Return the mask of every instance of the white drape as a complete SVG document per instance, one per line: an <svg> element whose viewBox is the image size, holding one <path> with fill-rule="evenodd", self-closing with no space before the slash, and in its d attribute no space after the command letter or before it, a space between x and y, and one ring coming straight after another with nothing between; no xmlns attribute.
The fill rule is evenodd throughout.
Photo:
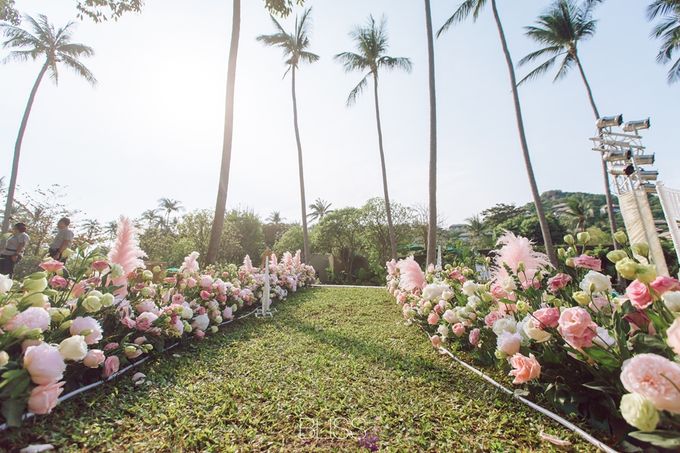
<svg viewBox="0 0 680 453"><path fill-rule="evenodd" d="M680 230L678 223L680 220L680 191L678 190L667 188L663 182L657 182L657 189L660 200L668 226L675 250L679 260L680 260Z"/></svg>

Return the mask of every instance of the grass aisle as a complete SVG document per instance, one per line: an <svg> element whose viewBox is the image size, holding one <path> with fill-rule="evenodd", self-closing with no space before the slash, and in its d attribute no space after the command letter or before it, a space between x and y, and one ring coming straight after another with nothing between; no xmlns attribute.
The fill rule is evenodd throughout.
<svg viewBox="0 0 680 453"><path fill-rule="evenodd" d="M403 325L399 308L380 289L320 288L303 292L277 307L279 312L272 321L245 319L200 344L175 351L180 357L168 355L141 368L149 384L134 388L129 375L59 406L52 415L28 422L24 428L0 434L0 447L11 449L34 443L51 443L63 451L246 451L270 449L295 450L305 449L356 450L366 431L375 434L379 446L393 451L550 450L551 446L538 438L541 431L574 441L579 451L589 448L547 418L537 415L433 351L420 329Z"/></svg>

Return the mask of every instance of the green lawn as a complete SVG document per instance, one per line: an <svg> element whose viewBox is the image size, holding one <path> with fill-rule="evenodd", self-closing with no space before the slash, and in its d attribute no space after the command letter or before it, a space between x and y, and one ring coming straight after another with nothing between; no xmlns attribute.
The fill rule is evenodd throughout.
<svg viewBox="0 0 680 453"><path fill-rule="evenodd" d="M578 451L591 448L548 419L538 415L436 353L418 327L403 325L399 308L381 289L319 288L300 293L277 307L279 311L273 320L246 319L230 325L224 331L199 344L178 349L139 369L147 375L148 384L135 388L129 375L60 405L52 415L29 421L23 429L0 433L0 448L21 448L31 443L52 443L63 451L157 451L348 450L359 450L359 440L370 432L379 447L394 451L550 450L552 446L539 439L540 431L573 441Z"/></svg>

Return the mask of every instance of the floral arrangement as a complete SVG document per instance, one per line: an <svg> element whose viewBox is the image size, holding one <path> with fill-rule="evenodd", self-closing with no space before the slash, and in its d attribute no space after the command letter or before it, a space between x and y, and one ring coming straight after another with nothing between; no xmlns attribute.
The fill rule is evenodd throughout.
<svg viewBox="0 0 680 453"><path fill-rule="evenodd" d="M97 250L73 252L65 264L52 259L39 264L42 269L18 283L0 274L0 400L2 417L9 426L18 426L27 410L35 414L48 414L55 407L62 392L114 376L121 367L151 353L163 351L168 344L186 340L199 340L218 331L218 326L234 317L237 311L258 301L261 296L265 274L246 256L243 266L210 267L200 271L197 251L186 257L178 272L171 275L159 268L146 269L142 260L144 253L137 245L135 228L127 218L121 218L116 242L108 256L101 256ZM284 300L287 295L316 281L314 268L302 263L298 251L295 257L287 252L279 264L272 254L269 275L272 300Z"/></svg>
<svg viewBox="0 0 680 453"><path fill-rule="evenodd" d="M674 278L658 275L648 256L649 250L645 245L630 245L625 234L619 231L615 236L619 249L607 253L607 259L615 264L617 279L604 274L602 261L588 254L589 234L565 237L566 248L559 249L560 269L553 269L545 255L534 250L529 240L507 233L497 242L500 247L493 258L490 282L479 281L472 269L447 265L444 269L430 266L425 274L412 258L387 263L387 288L401 306L407 322L421 324L429 333L434 348L446 346L470 356L479 364L504 370L521 393L532 393L564 413L584 418L594 429L605 432L619 446L654 446L675 450L680 449L680 282Z"/></svg>

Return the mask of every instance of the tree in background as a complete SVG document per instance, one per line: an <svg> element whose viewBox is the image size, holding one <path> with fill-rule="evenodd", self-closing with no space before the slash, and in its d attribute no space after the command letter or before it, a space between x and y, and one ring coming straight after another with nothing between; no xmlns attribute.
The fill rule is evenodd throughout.
<svg viewBox="0 0 680 453"><path fill-rule="evenodd" d="M309 206L310 212L307 216L312 220L321 220L326 215L334 211L330 208L332 203L326 201L320 198L317 198L314 203Z"/></svg>
<svg viewBox="0 0 680 453"><path fill-rule="evenodd" d="M392 259L397 259L397 245L394 228L390 203L383 140L378 91L379 69L401 69L410 73L412 66L411 62L408 58L387 56L388 40L385 28L386 22L384 17L378 25L373 16L369 16L368 23L364 26L358 26L350 34L356 45L358 53L350 52L344 52L335 56L336 60L342 63L346 72L360 71L366 73L349 95L347 101L348 106L354 104L358 95L362 92L368 82L369 77L373 79L374 97L374 104L376 119L383 188Z"/></svg>
<svg viewBox="0 0 680 453"><path fill-rule="evenodd" d="M17 181L22 143L35 97L40 84L45 74L49 72L50 78L57 84L59 76L59 65L69 68L92 85L96 85L96 79L88 68L79 59L83 57L90 57L95 54L93 49L85 45L72 42L72 31L74 23L70 22L61 28L57 29L49 22L47 17L40 14L36 20L30 16L24 17L30 27L30 31L8 23L0 23L0 30L7 39L3 44L4 48L11 49L3 62L45 59L31 91L22 119L17 139L15 144L12 168L7 194L2 227L2 233L7 232L9 228L12 209Z"/></svg>
<svg viewBox="0 0 680 453"><path fill-rule="evenodd" d="M578 232L582 232L586 230L586 223L588 219L594 217L594 213L592 205L585 197L574 196L566 200L567 210L565 213L568 217L572 219Z"/></svg>
<svg viewBox="0 0 680 453"><path fill-rule="evenodd" d="M489 233L487 227L482 219L479 215L476 215L467 219L465 226L469 241L472 246L477 249L485 248L490 246Z"/></svg>
<svg viewBox="0 0 680 453"><path fill-rule="evenodd" d="M674 83L680 81L680 59L677 55L680 50L680 0L655 0L649 6L647 12L649 21L653 21L659 17L660 21L653 29L652 36L662 41L660 50L657 56L657 61L662 64L667 64L671 63L671 67L668 72L667 83Z"/></svg>
<svg viewBox="0 0 680 453"><path fill-rule="evenodd" d="M158 200L160 210L165 212L165 216L162 221L166 229L169 230L171 224L170 219L172 214L180 212L184 210L184 207L182 206L180 201L167 198L162 198Z"/></svg>
<svg viewBox="0 0 680 453"><path fill-rule="evenodd" d="M514 66L509 50L502 23L497 9L496 0L490 0L491 6L499 37L506 62L514 101L515 114L522 152L532 195L541 229L542 236L548 257L553 265L557 266L557 259L547 218L541 200L533 169L525 131ZM465 0L439 30L436 36L439 36L454 24L459 23L471 16L475 22L488 0Z"/></svg>
<svg viewBox="0 0 680 453"><path fill-rule="evenodd" d="M547 57L544 62L527 74L519 83L520 84L544 74L554 66L558 59L562 59L553 82L563 79L575 64L578 69L586 91L594 116L596 120L600 118L600 113L595 102L592 90L584 70L578 51L579 43L593 36L596 30L596 21L592 17L592 9L596 3L584 3L581 7L572 0L556 0L545 13L539 17L535 26L526 27L526 35L544 47L527 55L518 62L520 66L525 65L540 59ZM601 158L601 165L604 183L607 209L612 238L617 229L609 178L606 162Z"/></svg>
<svg viewBox="0 0 680 453"><path fill-rule="evenodd" d="M13 25L19 25L21 21L20 15L15 7L15 0L0 0L0 21L5 21Z"/></svg>

